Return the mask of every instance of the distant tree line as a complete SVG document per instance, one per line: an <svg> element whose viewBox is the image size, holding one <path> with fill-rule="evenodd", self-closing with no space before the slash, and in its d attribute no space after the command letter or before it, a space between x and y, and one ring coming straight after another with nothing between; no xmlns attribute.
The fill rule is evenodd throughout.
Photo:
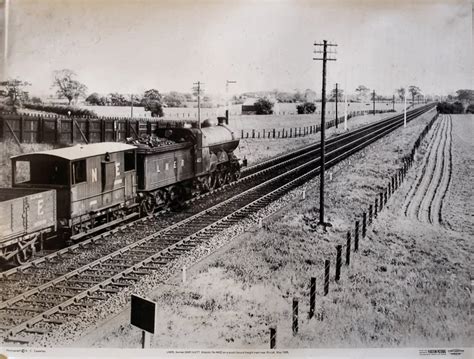
<svg viewBox="0 0 474 359"><path fill-rule="evenodd" d="M136 94L126 95L115 92L104 96L95 92L86 97L85 102L90 105L107 106L132 106L145 106L145 104L148 100L152 92L156 95L155 91L159 91L155 89L150 89L141 94ZM193 95L189 93L181 93L173 91L159 96L160 99L165 107L186 107L186 103L194 101ZM207 97L203 102L210 101Z"/></svg>

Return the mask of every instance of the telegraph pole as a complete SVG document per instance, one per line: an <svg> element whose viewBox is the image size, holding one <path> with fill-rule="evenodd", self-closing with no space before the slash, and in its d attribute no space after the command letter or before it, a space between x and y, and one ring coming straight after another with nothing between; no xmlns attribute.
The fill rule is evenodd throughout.
<svg viewBox="0 0 474 359"><path fill-rule="evenodd" d="M226 113L225 111L226 123L228 126L229 122L229 96L228 94L229 84L234 84L238 81L226 80Z"/></svg>
<svg viewBox="0 0 474 359"><path fill-rule="evenodd" d="M313 58L313 60L320 60L323 62L322 77L322 94L321 117L321 153L320 180L320 208L319 215L320 213L319 221L318 225L322 226L326 231L326 227L331 226L331 224L324 221L324 194L325 160L325 116L326 94L326 61L336 61L336 59L327 56L328 54L327 47L336 47L336 44L328 44L327 40L324 40L323 43L314 43L314 45L318 47L322 47L322 50L315 50L314 53L321 54L324 56L321 58ZM330 55L336 52L329 52Z"/></svg>
<svg viewBox="0 0 474 359"><path fill-rule="evenodd" d="M344 129L346 132L347 128L347 116L348 118L347 109L347 85L346 87L344 97Z"/></svg>
<svg viewBox="0 0 474 359"><path fill-rule="evenodd" d="M404 94L404 127L406 127L407 113L407 105L406 101L407 91L408 93L407 89L405 89Z"/></svg>
<svg viewBox="0 0 474 359"><path fill-rule="evenodd" d="M200 107L200 99L201 89L201 85L203 85L203 83L199 81L195 83L192 83L197 86L193 87L193 89L197 92L198 102L198 129L202 128L201 127Z"/></svg>
<svg viewBox="0 0 474 359"><path fill-rule="evenodd" d="M394 112L395 110L395 95L393 95L392 102L392 108Z"/></svg>
<svg viewBox="0 0 474 359"><path fill-rule="evenodd" d="M336 128L338 128L338 83L336 83L335 86L336 86L335 91L336 98L335 101L335 107L336 123L335 121L336 125Z"/></svg>
<svg viewBox="0 0 474 359"><path fill-rule="evenodd" d="M375 95L375 90L373 90L373 115L375 115L375 99L376 93Z"/></svg>
<svg viewBox="0 0 474 359"><path fill-rule="evenodd" d="M131 118L133 118L133 101L134 97L132 93L131 98Z"/></svg>

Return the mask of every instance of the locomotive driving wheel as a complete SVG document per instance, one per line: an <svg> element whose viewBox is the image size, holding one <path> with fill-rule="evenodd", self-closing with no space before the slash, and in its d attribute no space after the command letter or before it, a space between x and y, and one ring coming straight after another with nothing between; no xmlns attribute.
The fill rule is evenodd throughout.
<svg viewBox="0 0 474 359"><path fill-rule="evenodd" d="M216 189L218 186L218 181L217 176L218 178L218 172L216 171L214 172L212 172L209 176L209 189L212 190Z"/></svg>
<svg viewBox="0 0 474 359"><path fill-rule="evenodd" d="M238 169L234 171L232 175L234 181L238 181L240 179L241 175L240 169L239 171Z"/></svg>
<svg viewBox="0 0 474 359"><path fill-rule="evenodd" d="M217 171L216 175L217 187L223 187L221 186L225 185L226 179L226 174L224 169Z"/></svg>

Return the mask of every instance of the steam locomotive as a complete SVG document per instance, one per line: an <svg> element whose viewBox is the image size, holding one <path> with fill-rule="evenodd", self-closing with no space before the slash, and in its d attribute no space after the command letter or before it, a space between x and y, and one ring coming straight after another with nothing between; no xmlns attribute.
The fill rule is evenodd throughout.
<svg viewBox="0 0 474 359"><path fill-rule="evenodd" d="M240 163L234 152L240 142L223 118L218 118L218 125L211 125L208 119L200 127L182 126L157 128L155 137L144 141L132 140L127 143L109 142L77 145L69 147L20 155L12 158L12 188L0 190L0 259L7 260L14 259L20 264L28 261L36 249L42 246L45 240L56 238L66 242L76 241L110 227L142 215L149 215L158 208L179 204L197 193L206 192L236 180L240 177Z"/></svg>

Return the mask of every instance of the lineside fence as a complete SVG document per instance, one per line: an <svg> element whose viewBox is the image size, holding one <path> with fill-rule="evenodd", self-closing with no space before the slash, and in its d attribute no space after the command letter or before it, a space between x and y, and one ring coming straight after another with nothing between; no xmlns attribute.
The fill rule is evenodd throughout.
<svg viewBox="0 0 474 359"><path fill-rule="evenodd" d="M240 137L244 139L266 139L273 138L277 139L301 137L313 134L319 132L321 129L320 125L313 125L311 126L300 127L277 129L251 129L247 130L243 129L241 130ZM338 125L343 124L344 120L344 117L340 117L326 122L326 129L336 126L336 120ZM373 114L372 110L366 110L362 111L355 111L348 114L348 120L353 117L363 115ZM376 110L376 114L394 112L393 110Z"/></svg>
<svg viewBox="0 0 474 359"><path fill-rule="evenodd" d="M170 127L183 127L187 122L180 122L152 119L148 120L107 117L100 118L82 117L71 117L45 114L37 115L10 113L0 113L0 141L13 140L18 144L25 143L37 143L60 144L104 142L117 142L124 141L129 137L139 137L145 135L151 135L159 127L167 126Z"/></svg>
<svg viewBox="0 0 474 359"><path fill-rule="evenodd" d="M115 142L125 141L129 137L139 137L153 134L158 127L180 127L195 121L178 121L159 119L140 119L113 117L99 117L101 118L67 116L44 114L39 115L2 112L0 116L0 141L12 140L18 144L25 143L44 143L62 145L76 143ZM305 127L289 128L278 130L241 130L241 138L287 138L305 136L320 131L319 125ZM354 111L349 114L348 118L363 114L372 113L372 111ZM327 128L335 126L335 119L327 122ZM380 110L376 113L389 112L393 111ZM343 118L338 118L338 124L343 122Z"/></svg>
<svg viewBox="0 0 474 359"><path fill-rule="evenodd" d="M405 179L409 169L414 165L415 155L417 150L437 119L439 114L436 114L420 134L414 144L410 154L402 158L402 166L396 170L394 174L388 178L388 183L375 197L372 204L360 214L356 216L352 229L347 232L343 241L344 245L339 244L335 246L335 258L327 258L323 261L322 270L323 271L320 296L326 296L330 295L330 289L332 285L338 284L343 268L350 271L351 255L356 255L363 244L363 240L367 235L368 228L372 225L386 205L389 199L401 185ZM309 289L309 310L305 313L310 320L314 318L320 321L324 321L324 312L316 313L317 289L316 277L310 277L308 281ZM298 335L298 319L303 313L298 312L301 308L299 298L293 298L291 306L291 324L293 336ZM270 349L275 349L277 345L277 326L273 325L269 327L269 339ZM330 273L333 267L333 274Z"/></svg>

